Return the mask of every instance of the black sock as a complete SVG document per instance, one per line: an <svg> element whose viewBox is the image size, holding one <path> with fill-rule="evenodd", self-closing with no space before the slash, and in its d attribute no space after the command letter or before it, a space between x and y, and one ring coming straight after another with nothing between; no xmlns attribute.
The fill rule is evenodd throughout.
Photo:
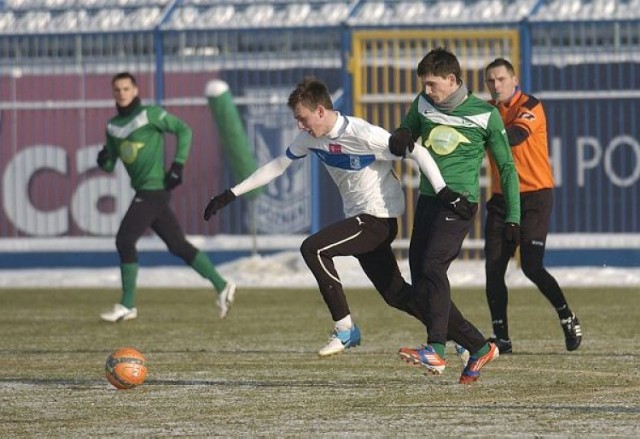
<svg viewBox="0 0 640 439"><path fill-rule="evenodd" d="M508 326L506 320L493 320L492 323L494 335L497 339L508 340L509 340L508 330Z"/></svg>
<svg viewBox="0 0 640 439"><path fill-rule="evenodd" d="M569 318L573 316L572 312L568 306L569 305L565 303L564 305L556 309L557 312L560 320L564 320Z"/></svg>

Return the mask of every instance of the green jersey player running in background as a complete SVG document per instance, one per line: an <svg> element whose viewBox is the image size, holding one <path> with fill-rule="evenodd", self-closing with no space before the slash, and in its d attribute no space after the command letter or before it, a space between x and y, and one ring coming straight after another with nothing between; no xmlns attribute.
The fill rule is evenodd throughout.
<svg viewBox="0 0 640 439"><path fill-rule="evenodd" d="M126 71L112 77L112 89L118 114L108 122L106 132L107 143L98 155L97 162L100 168L108 172L113 171L119 157L130 178L135 195L121 223L116 236L116 245L120 260L122 295L120 302L110 310L100 314L103 320L116 322L137 318L137 310L135 306L136 284L138 270L137 241L149 227L162 239L171 253L181 258L199 274L210 281L218 293L219 316L224 319L234 298L236 285L222 278L206 255L189 243L170 206L171 190L182 183L182 172L191 147L192 132L188 125L159 106L141 106L135 77ZM177 139L176 153L169 171L165 170L164 132L174 134Z"/></svg>

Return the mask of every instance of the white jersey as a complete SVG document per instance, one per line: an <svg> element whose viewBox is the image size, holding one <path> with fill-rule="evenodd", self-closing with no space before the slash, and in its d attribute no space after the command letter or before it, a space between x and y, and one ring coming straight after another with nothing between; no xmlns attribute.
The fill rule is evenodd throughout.
<svg viewBox="0 0 640 439"><path fill-rule="evenodd" d="M398 217L404 213L405 201L401 186L393 171L393 162L402 159L391 153L387 146L390 135L385 129L370 124L359 118L338 115L336 122L331 132L320 138L314 138L305 131L299 133L285 153L257 169L254 173L230 189L235 195L239 196L264 185L283 174L293 161L307 156L310 152L316 154L324 164L340 191L346 216L351 217L364 213L383 218ZM445 186L445 182L434 160L426 149L417 145L412 152L407 152L406 157L414 160L424 175L428 178L437 194Z"/></svg>
<svg viewBox="0 0 640 439"><path fill-rule="evenodd" d="M388 143L390 134L382 128L373 125L357 117L339 115L334 128L326 135L316 139L305 132L300 132L286 151L286 156L292 160L300 159L311 153L315 154L324 164L338 188L342 198L344 213L348 218L364 213L383 218L400 217L405 211L405 198L400 183L393 170L393 161L401 159L389 152Z"/></svg>

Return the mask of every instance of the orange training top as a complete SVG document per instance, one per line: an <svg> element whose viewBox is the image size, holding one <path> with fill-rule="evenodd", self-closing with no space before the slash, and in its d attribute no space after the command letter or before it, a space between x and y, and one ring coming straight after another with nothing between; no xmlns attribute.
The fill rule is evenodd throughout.
<svg viewBox="0 0 640 439"><path fill-rule="evenodd" d="M520 184L520 192L528 192L554 187L553 174L549 157L546 118L541 102L533 96L523 93L519 88L508 103L496 105L495 101L488 102L497 107L505 125ZM502 193L498 171L495 164L489 155L491 170L492 193Z"/></svg>

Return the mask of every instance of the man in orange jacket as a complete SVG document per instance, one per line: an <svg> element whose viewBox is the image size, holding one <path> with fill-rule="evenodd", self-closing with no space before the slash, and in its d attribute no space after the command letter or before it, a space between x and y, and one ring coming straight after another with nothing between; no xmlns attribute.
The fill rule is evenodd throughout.
<svg viewBox="0 0 640 439"><path fill-rule="evenodd" d="M546 119L541 102L533 96L524 93L518 86L518 80L513 65L503 58L497 58L485 68L485 81L492 97L491 104L497 107L503 120L520 182L521 214L521 233L520 250L522 270L554 307L558 314L565 338L567 351L574 351L580 346L582 336L578 318L571 310L561 289L556 280L544 267L543 261L553 201L553 174L549 158ZM489 154L492 178L492 196L487 203L487 216L485 226L485 250L486 294L491 314L494 335L492 339L498 347L501 354L512 353L512 344L509 336L507 312L508 293L504 277L510 258L514 255L516 248L508 243L504 236L505 223L504 218L505 203L496 166Z"/></svg>

